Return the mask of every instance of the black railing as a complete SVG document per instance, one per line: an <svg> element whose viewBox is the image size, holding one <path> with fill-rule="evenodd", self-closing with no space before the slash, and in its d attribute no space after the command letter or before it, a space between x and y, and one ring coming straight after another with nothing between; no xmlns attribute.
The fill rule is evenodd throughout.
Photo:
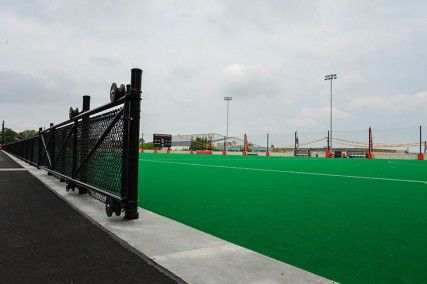
<svg viewBox="0 0 427 284"><path fill-rule="evenodd" d="M39 142L38 137L34 137L28 139L4 145L3 146L3 150L37 167L39 153L38 142Z"/></svg>
<svg viewBox="0 0 427 284"><path fill-rule="evenodd" d="M4 145L3 150L37 167L47 170L49 174L57 177L66 182L66 189L75 191L76 187L80 194L88 193L106 203L107 216L111 216L113 212L119 216L124 209L126 219L137 219L139 216L137 203L138 199L138 153L141 89L142 69L131 69L131 84L118 89L114 83L110 93L111 102L94 109L90 110L90 96L83 96L83 111L70 110L70 119L55 125L51 124L49 128L44 130L40 127L38 136L28 139Z"/></svg>

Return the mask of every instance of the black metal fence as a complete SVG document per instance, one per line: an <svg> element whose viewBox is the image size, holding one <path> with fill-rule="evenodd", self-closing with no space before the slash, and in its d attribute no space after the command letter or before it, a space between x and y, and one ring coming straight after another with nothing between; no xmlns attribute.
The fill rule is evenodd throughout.
<svg viewBox="0 0 427 284"><path fill-rule="evenodd" d="M38 137L34 137L22 141L16 142L9 144L3 145L3 150L31 164L36 166L38 162Z"/></svg>
<svg viewBox="0 0 427 284"><path fill-rule="evenodd" d="M46 170L52 175L57 177L66 182L66 189L78 190L80 194L88 193L105 203L107 215L110 216L114 213L119 216L124 209L126 219L137 219L139 216L137 203L138 199L138 152L142 69L131 69L131 83L120 88L113 84L110 94L111 102L97 108L90 110L90 96L83 96L83 107L81 112L70 110L70 119L55 125L51 124L49 128L44 130L40 127L39 136L5 145L3 149L7 152L33 165Z"/></svg>

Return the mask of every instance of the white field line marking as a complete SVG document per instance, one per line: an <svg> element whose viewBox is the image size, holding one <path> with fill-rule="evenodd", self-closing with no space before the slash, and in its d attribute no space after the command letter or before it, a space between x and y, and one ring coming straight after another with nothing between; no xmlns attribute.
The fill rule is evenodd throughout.
<svg viewBox="0 0 427 284"><path fill-rule="evenodd" d="M26 169L24 168L0 168L0 172L5 171L5 172L14 171L26 171Z"/></svg>
<svg viewBox="0 0 427 284"><path fill-rule="evenodd" d="M359 179L388 181L401 182L416 183L427 184L427 181L417 180L402 179L386 178L378 177L356 176L350 175L332 174L311 172L307 172L286 170L265 169L255 168L240 167L230 166L212 165L193 163L174 162L166 161L149 160L145 159L141 159L141 161L153 162L157 163L176 164L192 166L208 167L221 168L243 170L255 171L270 172L279 173L294 174L307 175L324 176L331 177L350 178Z"/></svg>

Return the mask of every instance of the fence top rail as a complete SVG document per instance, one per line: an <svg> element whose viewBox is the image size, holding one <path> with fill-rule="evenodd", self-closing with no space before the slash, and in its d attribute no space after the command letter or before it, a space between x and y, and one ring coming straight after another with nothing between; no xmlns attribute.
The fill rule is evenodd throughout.
<svg viewBox="0 0 427 284"><path fill-rule="evenodd" d="M126 101L125 100L129 99L129 95L127 93L126 95L117 100L117 101L105 104L91 110L83 112L68 120L52 126L52 127L47 128L40 132L43 133L48 132L52 130L68 124L70 124L77 120L81 119L81 118L89 116L103 111L114 107L124 103Z"/></svg>

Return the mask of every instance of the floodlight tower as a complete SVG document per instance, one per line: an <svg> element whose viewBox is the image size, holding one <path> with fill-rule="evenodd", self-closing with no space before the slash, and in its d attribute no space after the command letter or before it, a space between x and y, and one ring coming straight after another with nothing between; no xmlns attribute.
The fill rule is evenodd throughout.
<svg viewBox="0 0 427 284"><path fill-rule="evenodd" d="M332 96L332 81L335 79L337 79L337 75L335 74L330 74L325 76L325 80L330 80L331 84L330 85L330 143L329 143L331 150L332 148L332 113L332 101L333 103Z"/></svg>
<svg viewBox="0 0 427 284"><path fill-rule="evenodd" d="M227 103L227 119L226 134L226 138L225 149L223 150L227 151L228 147L227 146L228 142L229 128L229 103L232 99L232 97L230 96L226 96L225 98L224 96L224 101L228 102Z"/></svg>

